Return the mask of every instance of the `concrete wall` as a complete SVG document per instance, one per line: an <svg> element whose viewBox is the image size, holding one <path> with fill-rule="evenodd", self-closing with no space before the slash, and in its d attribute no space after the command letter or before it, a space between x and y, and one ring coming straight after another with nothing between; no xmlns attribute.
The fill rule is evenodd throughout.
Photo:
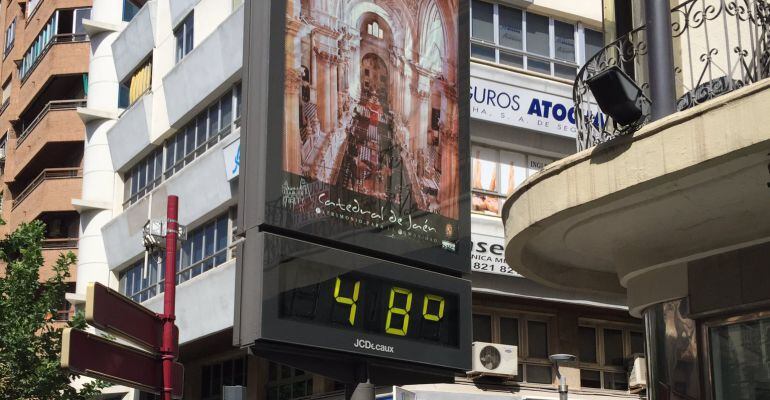
<svg viewBox="0 0 770 400"><path fill-rule="evenodd" d="M243 8L241 7L231 15L208 37L198 45L163 78L163 84L167 99L168 120L171 126L178 128L185 122L184 118L193 115L207 105L208 101L214 99L233 83L238 80L242 66L243 32Z"/></svg>
<svg viewBox="0 0 770 400"><path fill-rule="evenodd" d="M148 57L155 46L157 15L157 1L153 0L146 3L128 25L115 40L112 45L112 49L118 81L122 81L133 71Z"/></svg>
<svg viewBox="0 0 770 400"><path fill-rule="evenodd" d="M121 117L107 133L107 138L109 145L114 170L123 172L128 163L137 159L143 154L149 152L150 134L152 118L153 100L153 93L149 92L142 97L120 116Z"/></svg>
<svg viewBox="0 0 770 400"><path fill-rule="evenodd" d="M193 340L230 328L233 324L235 291L235 260L232 260L203 274L177 285L176 300L176 324L179 328L180 336L178 342L182 345ZM163 312L163 296L156 296L142 304L156 312Z"/></svg>

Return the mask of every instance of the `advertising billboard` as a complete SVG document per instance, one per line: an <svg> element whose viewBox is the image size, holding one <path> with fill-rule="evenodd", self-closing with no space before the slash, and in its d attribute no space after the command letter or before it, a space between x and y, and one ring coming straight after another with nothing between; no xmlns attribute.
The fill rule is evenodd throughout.
<svg viewBox="0 0 770 400"><path fill-rule="evenodd" d="M469 105L461 93L467 93L469 64L460 62L460 20L458 0L330 0L309 2L289 0L273 3L272 9L282 9L283 29L271 27L275 33L281 31L284 43L271 42L273 48L280 44L280 63L271 62L269 74L270 88L266 134L259 146L264 146L265 164L264 212L257 224L295 232L313 241L354 250L370 251L381 258L467 274L470 250L469 227L468 121Z"/></svg>
<svg viewBox="0 0 770 400"><path fill-rule="evenodd" d="M469 88L468 43L468 5L464 0L281 0L247 2L244 61L244 119L240 143L242 154L227 168L238 169L239 201L238 232L246 239L239 245L234 341L278 362L346 381L356 380L363 364L373 382L409 381L429 382L470 368L471 284L461 276L470 273L470 218L469 103L463 95ZM330 357L338 360L332 368L327 361Z"/></svg>

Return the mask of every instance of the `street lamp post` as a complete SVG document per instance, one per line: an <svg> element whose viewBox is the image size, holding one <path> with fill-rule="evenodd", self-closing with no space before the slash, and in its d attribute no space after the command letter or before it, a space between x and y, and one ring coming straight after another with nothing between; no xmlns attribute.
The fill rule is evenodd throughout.
<svg viewBox="0 0 770 400"><path fill-rule="evenodd" d="M568 400L568 386L566 382L566 378L561 374L559 367L560 367L560 363L573 361L577 358L573 355L567 354L555 354L549 356L549 360L554 364L559 382L559 400Z"/></svg>

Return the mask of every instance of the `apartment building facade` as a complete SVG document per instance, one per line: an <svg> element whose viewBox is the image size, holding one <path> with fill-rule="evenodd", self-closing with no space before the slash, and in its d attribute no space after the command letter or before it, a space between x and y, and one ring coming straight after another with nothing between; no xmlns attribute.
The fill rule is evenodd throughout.
<svg viewBox="0 0 770 400"><path fill-rule="evenodd" d="M44 265L40 272L41 282L50 277L51 268L61 252L72 251L77 253L79 215L71 200L80 197L82 186L82 162L85 127L76 110L85 105L88 85L89 39L82 22L90 17L91 0L39 1L4 2L0 8L0 20L3 24L4 43L0 73L2 84L2 102L0 106L0 168L3 178L1 215L6 224L0 228L0 234L8 233L23 223L38 219L47 225L43 247ZM70 315L67 303L62 298L62 309L58 317L65 319ZM70 280L74 290L76 272L73 267Z"/></svg>
<svg viewBox="0 0 770 400"><path fill-rule="evenodd" d="M235 231L239 174L238 165L242 92L243 6L238 0L122 0L119 8L113 0L94 0L92 16L84 24L92 39L88 105L79 111L86 124L82 197L77 200L81 218L77 288L71 300L81 301L88 282L100 281L158 312L162 307L163 264L157 252L143 248L142 229L147 219L164 217L167 194L180 196L180 222L188 228L187 240L182 243L177 271L177 324L180 329L180 357L186 368L185 399L221 399L223 385L246 385L248 399L343 398L342 385L324 377L258 358L231 346L235 295ZM547 356L557 352L586 353L579 364L565 366L575 398L639 398L628 389L625 361L644 349L639 347L640 321L627 316L623 296L579 296L568 291L555 291L530 282L501 260L503 236L499 209L506 194L545 164L575 152L575 134L571 118L571 80L586 57L602 40L601 6L596 0L584 5L566 5L554 0L520 3L473 1L472 122L474 193L473 236L474 340L514 344L520 347L520 375L493 382L458 377L456 384L411 387L407 390L476 395L489 390L507 398L558 398L555 373ZM146 399L152 396L117 387L107 389L115 398Z"/></svg>

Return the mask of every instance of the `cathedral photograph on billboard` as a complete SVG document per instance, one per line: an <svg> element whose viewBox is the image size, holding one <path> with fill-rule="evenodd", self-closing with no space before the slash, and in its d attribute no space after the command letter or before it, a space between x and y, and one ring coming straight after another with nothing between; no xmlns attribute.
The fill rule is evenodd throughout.
<svg viewBox="0 0 770 400"><path fill-rule="evenodd" d="M461 181L459 154L458 69L458 0L287 0L283 170L290 178L292 193L310 194L309 183L322 183L322 194L313 199L309 212L353 222L386 226L397 234L413 233L414 237L439 243L456 241L460 213Z"/></svg>

